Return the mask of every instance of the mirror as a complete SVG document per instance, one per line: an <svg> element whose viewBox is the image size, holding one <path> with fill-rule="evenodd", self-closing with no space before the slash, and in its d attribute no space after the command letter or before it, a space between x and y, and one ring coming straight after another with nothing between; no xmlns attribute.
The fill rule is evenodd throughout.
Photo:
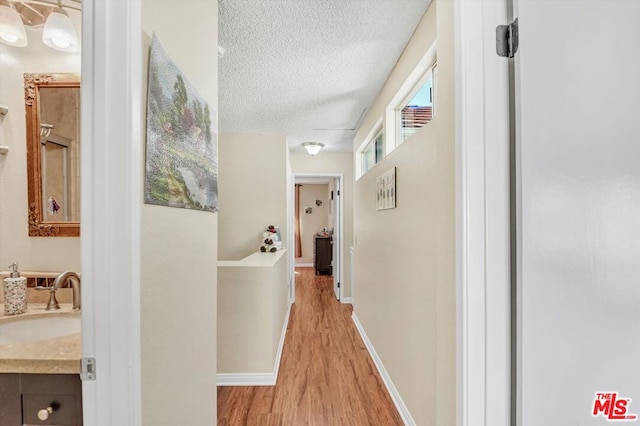
<svg viewBox="0 0 640 426"><path fill-rule="evenodd" d="M80 74L24 74L24 79L27 133L28 204L29 226L29 236L49 237L54 236L80 236Z"/></svg>

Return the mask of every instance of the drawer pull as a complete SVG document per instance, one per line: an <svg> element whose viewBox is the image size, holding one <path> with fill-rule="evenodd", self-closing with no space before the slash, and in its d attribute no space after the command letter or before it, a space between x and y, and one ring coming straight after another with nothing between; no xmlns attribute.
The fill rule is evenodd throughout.
<svg viewBox="0 0 640 426"><path fill-rule="evenodd" d="M46 408L39 410L37 415L39 420L43 421L47 420L52 413L59 408L58 404L54 402L54 403L51 404Z"/></svg>

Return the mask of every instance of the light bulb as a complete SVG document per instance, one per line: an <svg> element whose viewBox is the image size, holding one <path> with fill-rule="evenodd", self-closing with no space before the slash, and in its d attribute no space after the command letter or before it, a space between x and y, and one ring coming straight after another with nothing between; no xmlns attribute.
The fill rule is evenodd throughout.
<svg viewBox="0 0 640 426"><path fill-rule="evenodd" d="M0 38L10 43L13 43L17 41L18 39L18 37L12 34L4 32L0 32Z"/></svg>
<svg viewBox="0 0 640 426"><path fill-rule="evenodd" d="M69 47L71 43L67 40L58 38L51 38L52 42L58 47L64 49Z"/></svg>

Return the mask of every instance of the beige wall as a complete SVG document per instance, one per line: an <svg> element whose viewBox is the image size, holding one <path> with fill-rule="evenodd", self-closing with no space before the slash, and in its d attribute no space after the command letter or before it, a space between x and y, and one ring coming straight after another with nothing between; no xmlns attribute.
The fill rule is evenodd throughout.
<svg viewBox="0 0 640 426"><path fill-rule="evenodd" d="M207 212L143 204L141 232L141 292L142 416L144 425L216 424L216 354L217 260L218 214ZM217 78L217 2L198 0L143 0L143 64L147 65L152 33L155 31L164 48L200 95L217 111L218 97ZM147 69L142 80L147 81ZM146 101L146 86L142 96Z"/></svg>
<svg viewBox="0 0 640 426"><path fill-rule="evenodd" d="M317 233L324 227L328 227L329 213L331 207L328 200L328 184L303 184L300 189L300 216L301 239L302 257L296 259L296 263L313 263L313 236ZM306 207L312 207L312 214L305 214ZM316 200L322 200L322 206L316 206Z"/></svg>
<svg viewBox="0 0 640 426"><path fill-rule="evenodd" d="M342 261L343 269L343 297L348 298L352 297L352 293L350 279L350 271L349 248L353 241L353 224L354 188L353 184L354 180L354 162L352 153L332 152L321 152L317 156L311 156L305 152L291 152L290 157L291 171L295 174L343 174L343 188L344 194L342 195L344 220L343 227L344 248Z"/></svg>
<svg viewBox="0 0 640 426"><path fill-rule="evenodd" d="M218 294L219 298L218 319L218 374L240 374L271 373L275 371L275 362L288 308L288 254L285 249L276 253L255 253L240 261L221 261L218 268L219 278Z"/></svg>
<svg viewBox="0 0 640 426"><path fill-rule="evenodd" d="M287 235L287 179L288 171L286 138L281 136L245 135L221 135L219 139L219 201L220 205L219 222L218 260L240 260L259 249L262 234L267 226L272 225L280 227L282 241L286 247Z"/></svg>
<svg viewBox="0 0 640 426"><path fill-rule="evenodd" d="M452 1L434 0L356 136L354 149L361 145L401 85L437 37L438 78L437 83L437 115L432 121L356 182L355 187L356 258L355 271L355 312L416 423L422 425L455 425L455 333L455 259L454 102L453 13ZM397 209L375 211L375 178L395 165L397 172Z"/></svg>
<svg viewBox="0 0 640 426"><path fill-rule="evenodd" d="M11 151L6 155L0 155L0 266L1 270L14 261L19 263L21 270L38 270L47 271L80 270L80 239L76 237L67 237L49 238L28 236L27 195L26 132L23 73L47 72L52 73L71 72L80 73L80 53L73 54L56 51L44 45L41 40L41 31L31 30L26 33L30 44L24 48L13 47L0 43L0 103L9 106L9 113L5 116L0 115L0 145L7 145ZM80 35L80 14L73 11L68 12Z"/></svg>

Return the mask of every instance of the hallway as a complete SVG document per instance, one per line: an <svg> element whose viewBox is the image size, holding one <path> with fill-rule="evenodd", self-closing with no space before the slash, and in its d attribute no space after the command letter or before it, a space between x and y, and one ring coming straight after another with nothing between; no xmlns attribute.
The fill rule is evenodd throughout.
<svg viewBox="0 0 640 426"><path fill-rule="evenodd" d="M315 276L313 268L296 268L296 302L292 307L278 378L276 386L246 387L218 387L218 425L262 425L352 425L356 426L373 425L403 425L401 420L351 319L352 306L334 300L331 276Z"/></svg>

